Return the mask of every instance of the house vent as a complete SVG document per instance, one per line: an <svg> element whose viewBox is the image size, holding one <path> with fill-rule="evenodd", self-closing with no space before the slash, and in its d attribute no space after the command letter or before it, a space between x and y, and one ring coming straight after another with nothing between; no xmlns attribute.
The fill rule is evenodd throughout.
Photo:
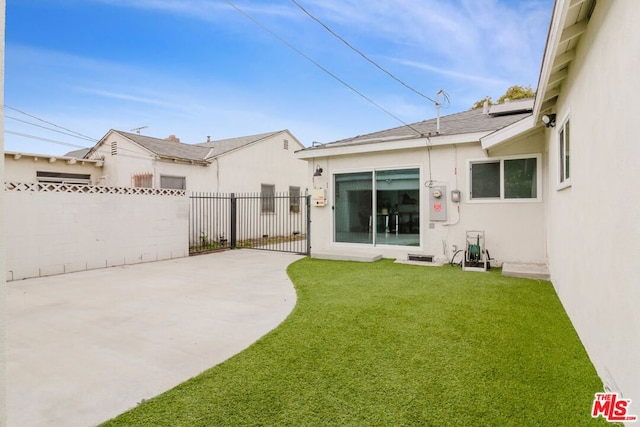
<svg viewBox="0 0 640 427"><path fill-rule="evenodd" d="M283 142L283 148L284 150L288 150L288 143L289 143L287 139L284 139Z"/></svg>
<svg viewBox="0 0 640 427"><path fill-rule="evenodd" d="M414 254L408 254L408 260L413 261L430 262L430 263L434 261L434 256L430 255Z"/></svg>
<svg viewBox="0 0 640 427"><path fill-rule="evenodd" d="M118 149L117 145L117 141L112 141L111 144L111 155L117 155L117 149Z"/></svg>

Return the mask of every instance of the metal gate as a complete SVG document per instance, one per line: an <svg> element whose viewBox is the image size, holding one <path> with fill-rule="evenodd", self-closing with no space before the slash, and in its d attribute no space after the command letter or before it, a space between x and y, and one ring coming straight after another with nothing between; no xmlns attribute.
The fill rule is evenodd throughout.
<svg viewBox="0 0 640 427"><path fill-rule="evenodd" d="M308 255L310 251L309 235L310 223L310 196L306 195L284 193L271 195L251 194L241 194L197 193L190 194L189 251L190 255L204 253L222 249L246 248L263 250L298 253Z"/></svg>

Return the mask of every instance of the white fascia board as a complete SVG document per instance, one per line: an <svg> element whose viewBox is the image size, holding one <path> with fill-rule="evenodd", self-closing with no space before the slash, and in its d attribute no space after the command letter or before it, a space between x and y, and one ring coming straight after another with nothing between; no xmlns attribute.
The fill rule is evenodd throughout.
<svg viewBox="0 0 640 427"><path fill-rule="evenodd" d="M79 163L97 163L101 162L100 160L88 159L77 158L73 157L56 155L44 154L30 153L10 151L4 151L5 158L10 156L17 160L23 158L27 158L52 159L64 161L76 160Z"/></svg>
<svg viewBox="0 0 640 427"><path fill-rule="evenodd" d="M556 0L554 7L553 13L546 44L542 63L533 111L533 117L535 121L540 113L548 85L549 79L552 73L559 44L561 38L569 7L569 1L565 0Z"/></svg>
<svg viewBox="0 0 640 427"><path fill-rule="evenodd" d="M487 150L500 145L534 128L535 126L534 116L529 116L521 120L506 127L489 134L481 138L480 139L482 149Z"/></svg>
<svg viewBox="0 0 640 427"><path fill-rule="evenodd" d="M432 136L428 138L424 137L412 139L398 139L393 141L356 143L352 145L346 145L334 147L319 148L300 151L296 153L298 158L304 160L322 157L329 157L358 154L411 149L420 148L429 146L431 147L447 145L478 142L490 132L481 132L451 135Z"/></svg>

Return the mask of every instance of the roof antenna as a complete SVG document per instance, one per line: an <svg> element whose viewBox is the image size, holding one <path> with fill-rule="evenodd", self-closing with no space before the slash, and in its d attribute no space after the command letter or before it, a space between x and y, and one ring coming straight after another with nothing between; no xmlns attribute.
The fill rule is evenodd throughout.
<svg viewBox="0 0 640 427"><path fill-rule="evenodd" d="M148 128L148 126L143 126L139 127L131 129L132 132L136 132L139 136L140 134L142 129Z"/></svg>
<svg viewBox="0 0 640 427"><path fill-rule="evenodd" d="M440 109L442 105L440 101L440 96L443 92L443 90L442 89L437 91L436 96L437 96L436 101L437 120L436 123L436 134L440 134Z"/></svg>

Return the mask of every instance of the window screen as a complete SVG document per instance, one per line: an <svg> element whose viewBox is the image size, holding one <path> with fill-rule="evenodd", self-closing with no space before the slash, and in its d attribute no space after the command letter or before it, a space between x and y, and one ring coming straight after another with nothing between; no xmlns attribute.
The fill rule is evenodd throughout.
<svg viewBox="0 0 640 427"><path fill-rule="evenodd" d="M275 185L261 184L261 213L275 213Z"/></svg>
<svg viewBox="0 0 640 427"><path fill-rule="evenodd" d="M500 198L500 161L495 162L475 163L471 164L471 176L472 198Z"/></svg>
<svg viewBox="0 0 640 427"><path fill-rule="evenodd" d="M170 189L182 189L182 190L186 189L186 177L170 176L166 176L164 175L160 177L160 184L161 188Z"/></svg>

